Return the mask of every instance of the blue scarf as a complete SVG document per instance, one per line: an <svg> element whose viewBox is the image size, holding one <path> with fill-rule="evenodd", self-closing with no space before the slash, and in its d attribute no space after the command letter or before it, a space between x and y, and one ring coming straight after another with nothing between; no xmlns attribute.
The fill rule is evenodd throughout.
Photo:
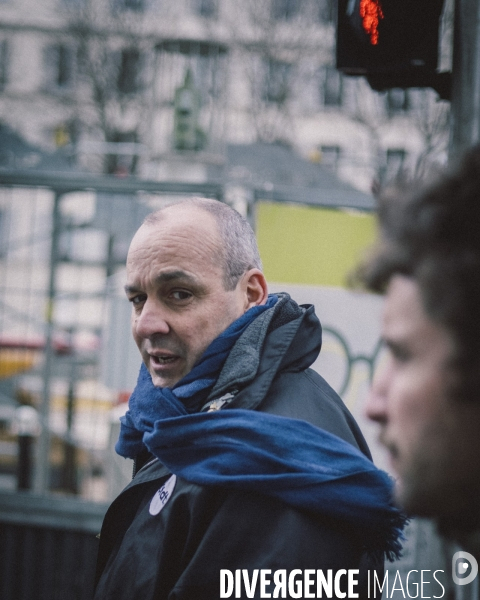
<svg viewBox="0 0 480 600"><path fill-rule="evenodd" d="M121 420L120 436L115 448L119 455L129 458L135 458L145 447L143 440L143 433L149 430L158 419L190 413L200 410L217 379L222 367L234 344L250 324L263 312L274 307L278 300L276 295L270 294L265 305L252 307L236 320L209 345L191 371L171 388L154 388L149 372L142 363L136 387L129 400L129 410Z"/></svg>
<svg viewBox="0 0 480 600"><path fill-rule="evenodd" d="M173 473L195 484L227 487L243 491L256 491L276 498L296 508L340 520L353 526L369 551L384 551L389 561L399 557L405 517L391 504L392 481L386 473L378 469L355 447L334 435L303 421L250 410L232 409L192 414L174 392L185 388L185 379L194 384L194 379L188 375L171 390L154 387L147 369L142 366L136 388L129 402L129 411L121 420L121 431L116 450L120 455L132 458L145 446ZM208 355L219 336L205 352L204 357Z"/></svg>

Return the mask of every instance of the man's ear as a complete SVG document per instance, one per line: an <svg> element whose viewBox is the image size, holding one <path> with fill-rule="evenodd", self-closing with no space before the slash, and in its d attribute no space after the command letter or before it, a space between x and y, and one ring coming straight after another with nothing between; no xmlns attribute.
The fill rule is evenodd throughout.
<svg viewBox="0 0 480 600"><path fill-rule="evenodd" d="M263 305L267 302L268 296L268 289L266 280L264 275L258 268L253 268L246 272L242 281L246 294L246 302L245 311L253 307L254 306Z"/></svg>

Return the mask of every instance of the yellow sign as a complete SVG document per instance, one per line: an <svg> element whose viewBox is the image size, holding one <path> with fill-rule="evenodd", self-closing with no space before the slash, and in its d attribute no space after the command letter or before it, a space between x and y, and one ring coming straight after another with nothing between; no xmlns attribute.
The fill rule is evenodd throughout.
<svg viewBox="0 0 480 600"><path fill-rule="evenodd" d="M257 238L267 280L283 283L346 287L348 276L358 264L368 247L372 245L376 237L376 218L373 213L282 204L262 201L257 204Z"/></svg>

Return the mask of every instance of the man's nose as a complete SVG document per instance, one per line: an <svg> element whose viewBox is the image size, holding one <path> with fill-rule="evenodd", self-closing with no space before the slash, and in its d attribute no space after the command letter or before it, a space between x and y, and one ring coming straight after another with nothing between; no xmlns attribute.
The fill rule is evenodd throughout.
<svg viewBox="0 0 480 600"><path fill-rule="evenodd" d="M158 301L147 299L144 304L140 313L135 315L134 316L133 327L136 335L143 338L149 338L158 334L167 334L170 329L167 322L165 310Z"/></svg>
<svg viewBox="0 0 480 600"><path fill-rule="evenodd" d="M388 416L388 400L389 378L389 365L384 364L376 370L367 398L365 406L365 413L368 418L379 423L386 423Z"/></svg>

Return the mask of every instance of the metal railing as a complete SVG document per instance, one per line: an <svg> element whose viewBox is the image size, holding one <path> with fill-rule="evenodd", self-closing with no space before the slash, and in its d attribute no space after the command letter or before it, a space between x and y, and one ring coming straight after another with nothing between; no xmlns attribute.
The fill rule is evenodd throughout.
<svg viewBox="0 0 480 600"><path fill-rule="evenodd" d="M4 600L86 600L92 599L95 567L98 545L97 537L107 506L103 504L86 502L80 500L12 493L0 493L0 597Z"/></svg>

